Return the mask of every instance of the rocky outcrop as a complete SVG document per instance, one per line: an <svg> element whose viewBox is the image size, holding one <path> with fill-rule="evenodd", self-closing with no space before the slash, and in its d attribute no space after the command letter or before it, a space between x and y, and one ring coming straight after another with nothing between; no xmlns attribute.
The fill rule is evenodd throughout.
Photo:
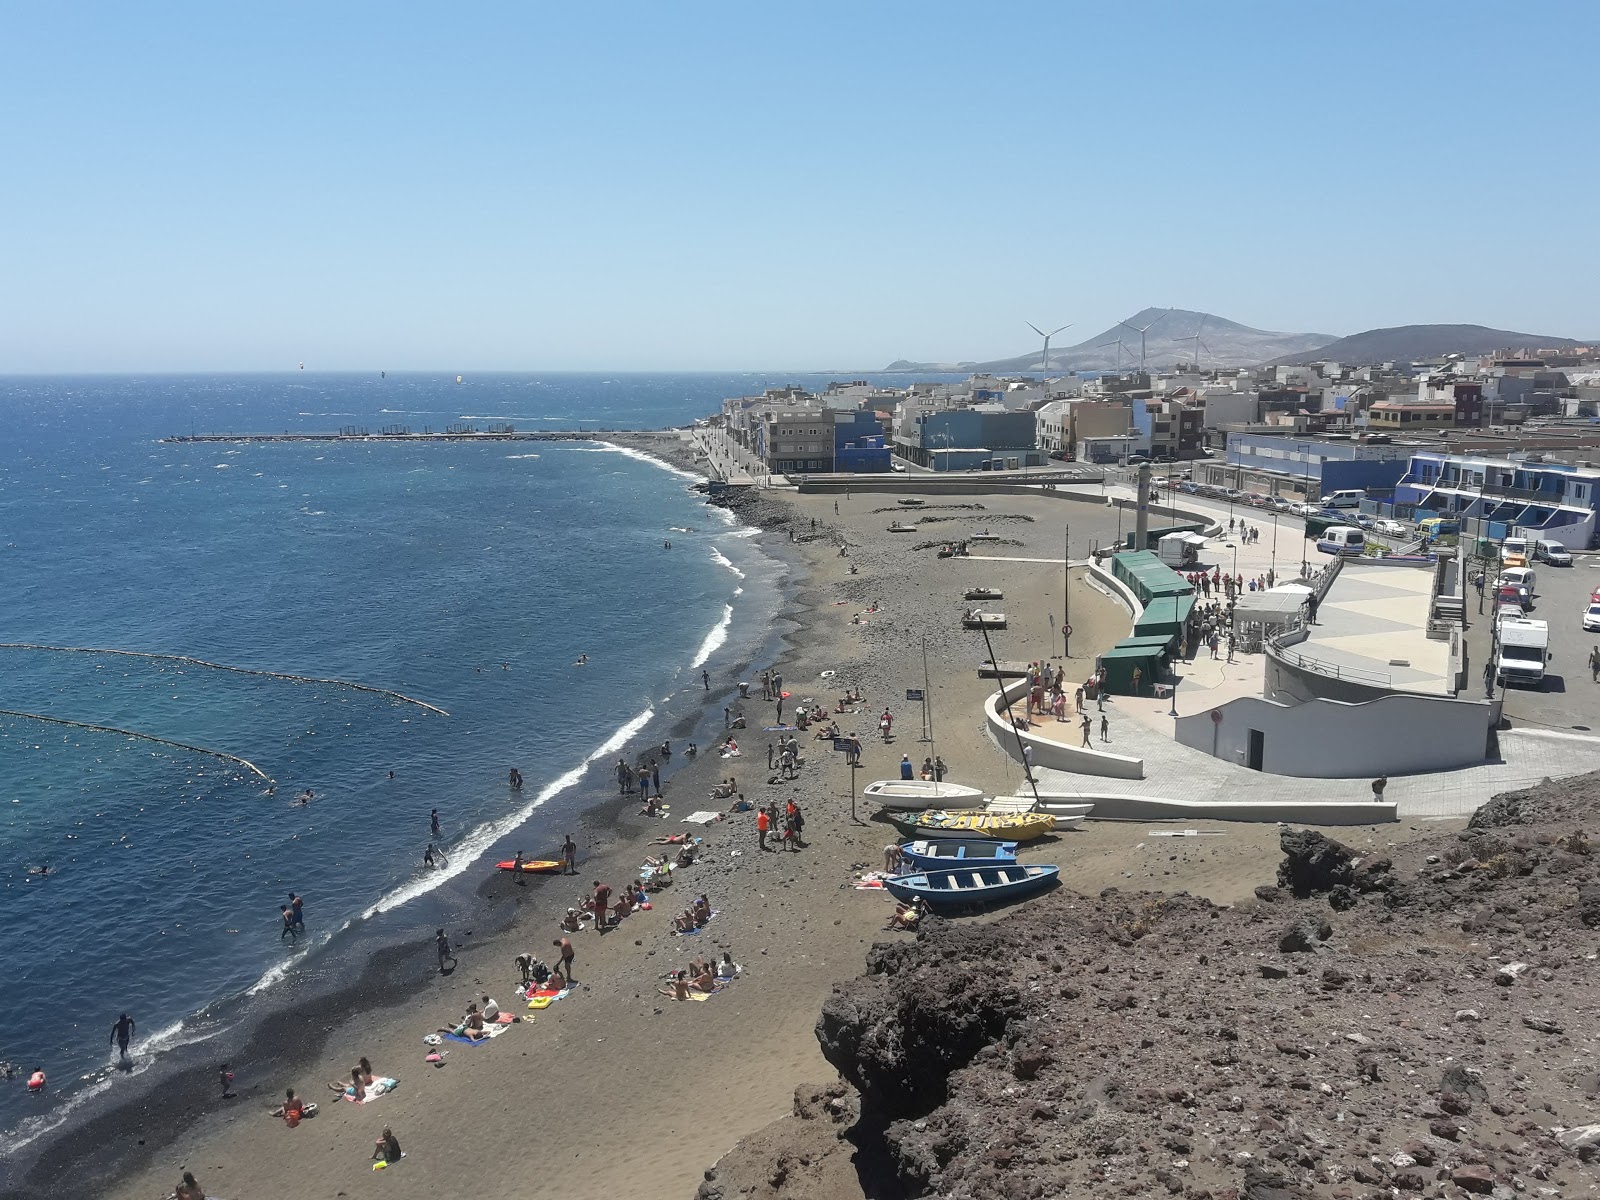
<svg viewBox="0 0 1600 1200"><path fill-rule="evenodd" d="M1587 1133L1600 1081L1579 1047L1600 992L1591 957L1600 952L1600 865L1582 828L1598 815L1594 778L1519 794L1516 822L1480 823L1365 858L1316 833L1285 832L1279 886L1242 908L1222 908L1185 895L1052 892L985 924L931 921L915 942L875 947L867 975L836 990L817 1027L824 1054L861 1096L856 1141L883 1160L904 1196L962 1200L1078 1196L1181 1196L1189 1200L1361 1200L1376 1196L1571 1195L1600 1186L1599 1135Z"/></svg>

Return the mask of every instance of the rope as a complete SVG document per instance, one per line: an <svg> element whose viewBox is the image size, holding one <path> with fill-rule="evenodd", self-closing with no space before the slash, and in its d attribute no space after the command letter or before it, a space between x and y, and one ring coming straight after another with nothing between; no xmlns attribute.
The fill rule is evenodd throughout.
<svg viewBox="0 0 1600 1200"><path fill-rule="evenodd" d="M313 677L267 670L246 668L217 663L183 655L153 653L104 648L59 646L27 643L0 643L0 650L25 650L124 656L172 662L249 675L340 687L383 696L420 707L438 715L448 717L449 713L441 708L397 691L338 679Z"/></svg>
<svg viewBox="0 0 1600 1200"><path fill-rule="evenodd" d="M143 740L186 751L219 758L244 767L270 785L275 785L276 781L246 759L224 752L175 741L135 731L8 709L0 709L0 716L7 716L50 723L102 733L108 733Z"/></svg>

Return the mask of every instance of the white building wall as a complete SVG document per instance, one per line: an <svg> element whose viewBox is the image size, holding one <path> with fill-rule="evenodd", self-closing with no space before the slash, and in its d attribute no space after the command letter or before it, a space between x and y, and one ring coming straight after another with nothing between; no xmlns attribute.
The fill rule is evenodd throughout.
<svg viewBox="0 0 1600 1200"><path fill-rule="evenodd" d="M1247 766L1251 729L1264 734L1262 768L1264 773L1313 778L1360 778L1457 769L1481 763L1486 756L1490 706L1481 702L1396 694L1360 704L1318 699L1289 706L1257 697L1242 697L1216 708L1177 718L1176 735L1178 742L1240 766Z"/></svg>

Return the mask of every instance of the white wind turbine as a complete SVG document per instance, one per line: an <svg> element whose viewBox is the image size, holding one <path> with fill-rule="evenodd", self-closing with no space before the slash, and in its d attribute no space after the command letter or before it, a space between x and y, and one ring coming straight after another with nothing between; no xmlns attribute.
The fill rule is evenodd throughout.
<svg viewBox="0 0 1600 1200"><path fill-rule="evenodd" d="M1140 360L1140 374L1145 373L1145 336L1148 330L1166 316L1168 312L1162 312L1157 318L1141 328L1135 327L1124 321L1119 321L1120 325L1140 334L1141 339Z"/></svg>
<svg viewBox="0 0 1600 1200"><path fill-rule="evenodd" d="M1120 374L1122 367L1121 359L1123 352L1126 348L1122 339L1118 338L1098 345L1093 349L1107 348L1114 345L1118 348L1116 371Z"/></svg>
<svg viewBox="0 0 1600 1200"><path fill-rule="evenodd" d="M1208 314L1201 314L1200 319L1197 324L1196 333L1191 337L1183 339L1192 341L1194 345L1192 360L1193 369L1198 373L1200 369L1200 352L1201 344L1200 337L1204 322Z"/></svg>
<svg viewBox="0 0 1600 1200"><path fill-rule="evenodd" d="M1050 368L1049 355L1050 341L1052 337L1061 332L1072 327L1072 322L1047 333L1030 322L1025 322L1029 328L1042 337L1044 342L1043 351L1043 372L1048 373Z"/></svg>

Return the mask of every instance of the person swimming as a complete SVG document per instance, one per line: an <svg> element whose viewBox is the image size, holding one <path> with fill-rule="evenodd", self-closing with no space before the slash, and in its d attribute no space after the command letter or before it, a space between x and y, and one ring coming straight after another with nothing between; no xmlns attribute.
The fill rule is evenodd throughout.
<svg viewBox="0 0 1600 1200"><path fill-rule="evenodd" d="M582 666L587 664L589 657L586 653L582 653L574 663L575 666Z"/></svg>

